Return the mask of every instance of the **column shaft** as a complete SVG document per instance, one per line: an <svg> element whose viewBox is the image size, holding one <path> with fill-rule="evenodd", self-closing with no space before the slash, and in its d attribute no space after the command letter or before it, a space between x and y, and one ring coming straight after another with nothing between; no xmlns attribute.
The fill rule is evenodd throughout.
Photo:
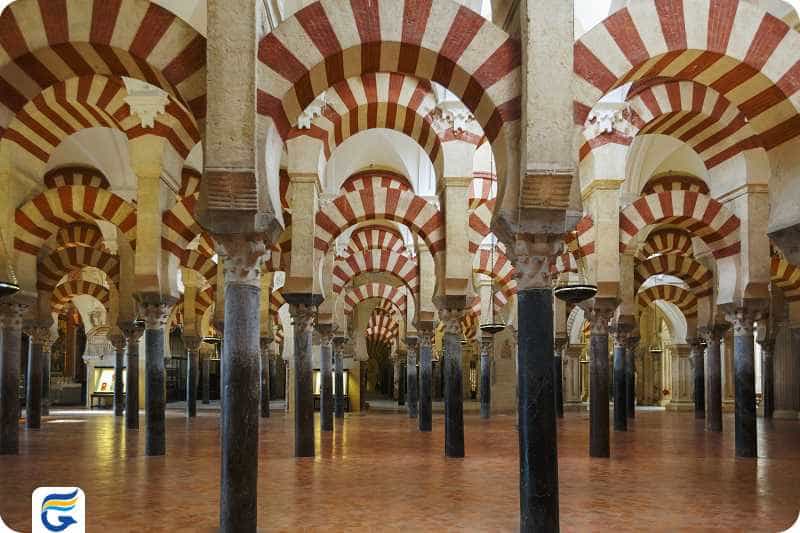
<svg viewBox="0 0 800 533"><path fill-rule="evenodd" d="M34 336L31 336L31 342L29 343L28 362L28 371L26 385L26 428L31 429L39 429L41 425L42 369L42 344L39 342L35 342Z"/></svg>
<svg viewBox="0 0 800 533"><path fill-rule="evenodd" d="M704 351L701 343L692 343L693 380L694 398L695 419L705 419L705 376Z"/></svg>
<svg viewBox="0 0 800 533"><path fill-rule="evenodd" d="M774 341L770 341L762 343L762 393L763 415L765 419L772 419L775 407L774 380Z"/></svg>
<svg viewBox="0 0 800 533"><path fill-rule="evenodd" d="M610 457L609 410L609 381L608 322L610 315L600 312L592 320L592 328L590 342L590 457Z"/></svg>
<svg viewBox="0 0 800 533"><path fill-rule="evenodd" d="M707 400L706 404L707 408L706 427L708 431L722 432L722 398L721 367L720 338L713 335L707 338L707 371L706 375L707 383Z"/></svg>
<svg viewBox="0 0 800 533"><path fill-rule="evenodd" d="M323 337L323 342L321 348L321 361L320 368L321 376L320 399L320 423L322 431L333 431L333 396L332 355L332 347L329 334L327 337Z"/></svg>
<svg viewBox="0 0 800 533"><path fill-rule="evenodd" d="M343 371L343 357L341 352L341 348L335 350L335 418L344 418L345 408L344 386ZM362 389L361 393L362 395L366 392Z"/></svg>
<svg viewBox="0 0 800 533"><path fill-rule="evenodd" d="M259 433L260 311L260 288L259 284L235 283L225 280L225 317L223 353L222 425L221 429L222 455L220 530L226 532L255 531L257 522L257 494Z"/></svg>
<svg viewBox="0 0 800 533"><path fill-rule="evenodd" d="M5 322L2 332L2 359L0 359L0 374L2 381L0 385L0 455L18 455L18 424L20 408L18 390L20 375L21 340L22 331L21 316L15 311L7 311L4 318ZM8 304L9 308L16 304Z"/></svg>
<svg viewBox="0 0 800 533"><path fill-rule="evenodd" d="M199 345L196 349L189 349L187 355L188 359L186 397L187 404L186 407L186 415L189 417L196 417L197 411L197 391L199 379Z"/></svg>
<svg viewBox="0 0 800 533"><path fill-rule="evenodd" d="M114 376L114 399L113 397L114 412L115 416L120 417L124 416L125 402L125 389L123 377L124 373L124 367L125 347L124 342L119 347L115 347L115 361L114 367L115 371Z"/></svg>
<svg viewBox="0 0 800 533"><path fill-rule="evenodd" d="M560 346L556 346L554 353L553 367L555 412L558 418L564 418L563 381L563 365L562 352L566 343L564 340L564 344Z"/></svg>
<svg viewBox="0 0 800 533"><path fill-rule="evenodd" d="M615 342L614 349L614 366L613 370L614 378L614 385L613 389L614 401L614 431L627 431L627 389L625 367L625 359L626 353L625 342Z"/></svg>
<svg viewBox="0 0 800 533"><path fill-rule="evenodd" d="M48 345L43 347L42 362L43 369L42 376L42 415L47 417L50 413L50 377L51 355L51 345L49 342Z"/></svg>
<svg viewBox="0 0 800 533"><path fill-rule="evenodd" d="M757 458L757 439L756 416L755 386L754 341L752 321L747 317L739 317L738 321L734 323L734 354L735 376L735 437L736 457Z"/></svg>
<svg viewBox="0 0 800 533"><path fill-rule="evenodd" d="M261 371L260 376L261 380L260 387L260 414L262 418L270 418L270 359L269 352L263 349L262 350L260 359Z"/></svg>
<svg viewBox="0 0 800 533"><path fill-rule="evenodd" d="M146 418L146 455L151 456L165 455L166 447L165 420L165 409L166 405L165 388L164 339L164 326L156 329L149 328L145 330L146 388L145 400Z"/></svg>
<svg viewBox="0 0 800 533"><path fill-rule="evenodd" d="M487 342L485 346L482 345L482 349L480 357L480 416L484 419L489 419L491 415L491 360L489 350L491 345Z"/></svg>
<svg viewBox="0 0 800 533"><path fill-rule="evenodd" d="M447 325L444 339L445 343L444 367L445 377L445 456L455 458L464 457L463 397L462 354L462 347L460 341L460 333L456 333L452 328L448 331Z"/></svg>
<svg viewBox="0 0 800 533"><path fill-rule="evenodd" d="M293 370L294 384L294 413L295 441L294 445L296 457L315 457L314 420L312 362L311 358L313 313L312 308L303 306L293 306L294 330L294 366Z"/></svg>
<svg viewBox="0 0 800 533"><path fill-rule="evenodd" d="M626 411L628 418L635 418L636 395L635 392L636 388L635 377L635 357L636 347L638 343L638 339L630 340L626 348L625 371L626 395L626 402L627 406Z"/></svg>
<svg viewBox="0 0 800 533"><path fill-rule="evenodd" d="M139 349L138 332L135 340L126 335L127 339L127 374L126 397L126 410L125 414L126 422L126 428L131 429L139 429L139 423Z"/></svg>
<svg viewBox="0 0 800 533"><path fill-rule="evenodd" d="M416 418L418 415L418 386L417 365L416 346L409 345L407 355L406 369L407 399L408 414L410 418Z"/></svg>
<svg viewBox="0 0 800 533"><path fill-rule="evenodd" d="M428 432L432 431L432 387L433 383L432 378L432 349L430 335L424 335L420 340L420 381L418 416L418 429L423 432Z"/></svg>
<svg viewBox="0 0 800 533"><path fill-rule="evenodd" d="M201 362L202 376L202 403L207 405L210 404L210 361L207 355Z"/></svg>
<svg viewBox="0 0 800 533"><path fill-rule="evenodd" d="M518 298L518 411L520 468L520 531L559 531L558 465L555 402L553 387L553 301L552 290L545 288L531 288L518 291Z"/></svg>

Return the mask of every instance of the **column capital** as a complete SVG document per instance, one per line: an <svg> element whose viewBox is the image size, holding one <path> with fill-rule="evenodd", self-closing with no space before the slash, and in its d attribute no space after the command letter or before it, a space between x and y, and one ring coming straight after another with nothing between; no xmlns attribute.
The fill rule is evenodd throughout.
<svg viewBox="0 0 800 533"><path fill-rule="evenodd" d="M417 348L419 342L419 338L416 336L407 336L405 342L409 349L409 351L414 350Z"/></svg>
<svg viewBox="0 0 800 533"><path fill-rule="evenodd" d="M117 352L121 352L125 350L127 343L126 337L122 334L113 334L109 336L109 340Z"/></svg>
<svg viewBox="0 0 800 533"><path fill-rule="evenodd" d="M23 318L29 307L28 305L17 302L0 303L0 319L4 328L16 329L21 331L23 327Z"/></svg>
<svg viewBox="0 0 800 533"><path fill-rule="evenodd" d="M515 235L513 242L506 243L506 255L515 267L519 290L538 288L550 288L552 285L550 271L550 259L563 248L563 234L532 234L520 233Z"/></svg>
<svg viewBox="0 0 800 533"><path fill-rule="evenodd" d="M761 346L762 353L766 354L771 356L774 352L775 342L776 342L774 338L767 338L759 342Z"/></svg>
<svg viewBox="0 0 800 533"><path fill-rule="evenodd" d="M184 335L183 338L184 345L188 352L195 353L199 353L200 347L202 343L202 337L195 335Z"/></svg>
<svg viewBox="0 0 800 533"><path fill-rule="evenodd" d="M493 347L494 337L489 335L482 335L480 338L480 345L481 353L486 353L490 355L490 351Z"/></svg>
<svg viewBox="0 0 800 533"><path fill-rule="evenodd" d="M126 321L124 322L120 322L118 325L126 339L129 346L138 342L143 332L143 324L136 321Z"/></svg>
<svg viewBox="0 0 800 533"><path fill-rule="evenodd" d="M267 255L266 243L258 235L241 234L214 234L213 237L217 245L217 252L224 260L222 260L225 283L230 283L248 285L261 288L261 275Z"/></svg>
<svg viewBox="0 0 800 533"><path fill-rule="evenodd" d="M725 310L725 319L732 324L734 336L753 336L754 323L759 320L764 316L764 310L762 306L741 306L743 307L729 308Z"/></svg>
<svg viewBox="0 0 800 533"><path fill-rule="evenodd" d="M626 348L635 351L639 344L640 338L637 330L628 336Z"/></svg>
<svg viewBox="0 0 800 533"><path fill-rule="evenodd" d="M633 329L633 325L623 322L614 322L608 329L609 334L612 336L615 348L620 347L625 347L629 336Z"/></svg>
<svg viewBox="0 0 800 533"><path fill-rule="evenodd" d="M345 347L349 339L347 337L339 335L335 335L333 339L333 347L335 354L339 355L340 353L343 357Z"/></svg>
<svg viewBox="0 0 800 533"><path fill-rule="evenodd" d="M460 335L462 334L462 322L467 310L460 308L455 308L453 309L440 309L439 312L440 320L443 321L445 333Z"/></svg>
<svg viewBox="0 0 800 533"><path fill-rule="evenodd" d="M174 303L174 299L152 298L145 295L137 297L139 312L144 320L146 330L154 330L163 329L166 327L171 309Z"/></svg>
<svg viewBox="0 0 800 533"><path fill-rule="evenodd" d="M609 335L609 323L613 317L618 305L618 301L611 299L594 299L586 304L584 308L586 317L591 323L591 335Z"/></svg>
<svg viewBox="0 0 800 533"><path fill-rule="evenodd" d="M51 330L52 326L52 320L37 320L33 321L23 321L24 332L31 338L31 344L38 345L52 344L54 340L51 340L52 334Z"/></svg>
<svg viewBox="0 0 800 533"><path fill-rule="evenodd" d="M554 351L555 351L560 353L567 344L569 340L567 337L558 337L554 338Z"/></svg>
<svg viewBox="0 0 800 533"><path fill-rule="evenodd" d="M699 328L699 333L702 339L707 343L719 343L725 333L729 328L729 324L719 323Z"/></svg>
<svg viewBox="0 0 800 533"><path fill-rule="evenodd" d="M327 323L319 323L316 325L316 329L319 335L322 345L326 346L331 344L334 336L334 331L333 324Z"/></svg>
<svg viewBox="0 0 800 533"><path fill-rule="evenodd" d="M317 307L314 305L310 305L298 303L290 303L289 311L296 331L305 332L312 332L314 328L314 323L316 319L317 311Z"/></svg>

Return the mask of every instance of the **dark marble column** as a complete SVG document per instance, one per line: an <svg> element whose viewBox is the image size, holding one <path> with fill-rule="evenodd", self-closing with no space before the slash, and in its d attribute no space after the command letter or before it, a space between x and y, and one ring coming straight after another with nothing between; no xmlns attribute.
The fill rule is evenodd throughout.
<svg viewBox="0 0 800 533"><path fill-rule="evenodd" d="M737 457L753 458L757 457L756 398L755 394L754 333L754 323L760 316L756 309L746 308L739 308L727 316L728 321L733 324L734 342L735 400L735 445Z"/></svg>
<svg viewBox="0 0 800 533"><path fill-rule="evenodd" d="M206 405L210 404L210 359L207 354L201 361L201 379L202 399L202 403Z"/></svg>
<svg viewBox="0 0 800 533"><path fill-rule="evenodd" d="M51 355L52 345L55 340L52 335L46 344L43 345L42 361L43 369L42 375L43 379L42 386L42 415L47 417L50 413L50 382L51 360Z"/></svg>
<svg viewBox="0 0 800 533"><path fill-rule="evenodd" d="M406 375L407 402L408 414L410 418L417 418L418 414L418 382L417 359L418 340L417 337L407 337L406 342L407 346Z"/></svg>
<svg viewBox="0 0 800 533"><path fill-rule="evenodd" d="M221 329L224 333L221 358L222 385L221 394L221 472L220 495L220 532L256 531L257 525L260 389L260 367L261 363L260 334L261 270L266 251L264 241L251 240L239 235L220 235L216 237L224 272L224 323Z"/></svg>
<svg viewBox="0 0 800 533"><path fill-rule="evenodd" d="M397 357L397 363L395 367L398 373L398 406L405 406L406 396L406 367L404 359L400 354L395 354L395 357Z"/></svg>
<svg viewBox="0 0 800 533"><path fill-rule="evenodd" d="M633 334L629 336L626 348L625 369L626 393L626 397L627 407L626 411L628 418L635 418L636 397L635 390L635 356L639 342L639 335Z"/></svg>
<svg viewBox="0 0 800 533"><path fill-rule="evenodd" d="M761 367L762 379L762 395L763 415L765 419L769 419L773 418L775 406L775 390L774 367L774 354L775 340L770 338L761 342L761 349L762 363Z"/></svg>
<svg viewBox="0 0 800 533"><path fill-rule="evenodd" d="M345 408L344 383L344 374L343 353L347 338L342 336L335 336L333 342L335 382L334 393L334 412L335 418L344 418ZM360 394L363 396L365 391L363 389Z"/></svg>
<svg viewBox="0 0 800 533"><path fill-rule="evenodd" d="M520 456L520 531L559 531L557 438L553 364L554 355L553 334L553 295L551 289L542 287L529 287L518 291L518 325L517 340L519 452Z"/></svg>
<svg viewBox="0 0 800 533"><path fill-rule="evenodd" d="M453 458L464 457L463 383L462 362L462 347L461 343L462 331L462 322L465 313L463 308L440 309L440 317L445 327L444 342L444 354L445 392L444 396L445 406L445 456Z"/></svg>
<svg viewBox="0 0 800 533"><path fill-rule="evenodd" d="M200 366L199 359L199 352L202 341L202 338L198 336L184 336L184 342L187 352L187 358L188 362L187 369L186 402L186 416L190 418L196 417L197 411L197 403Z"/></svg>
<svg viewBox="0 0 800 533"><path fill-rule="evenodd" d="M617 323L610 330L613 338L614 346L614 354L613 373L614 379L613 390L614 412L614 431L627 431L627 389L625 368L626 350L629 334L632 329L631 325L623 323Z"/></svg>
<svg viewBox="0 0 800 533"><path fill-rule="evenodd" d="M123 334L113 334L109 339L115 350L114 369L114 393L113 404L114 416L119 417L124 416L125 404L125 390L123 381L123 377L125 364L125 354L127 342Z"/></svg>
<svg viewBox="0 0 800 533"><path fill-rule="evenodd" d="M334 409L333 402L332 349L333 329L331 324L317 324L317 330L321 339L320 364L320 423L321 431L328 432L333 430L333 413Z"/></svg>
<svg viewBox="0 0 800 533"><path fill-rule="evenodd" d="M320 300L309 295L286 294L285 299L290 305L290 312L294 326L294 366L293 370L294 384L294 416L295 438L294 448L296 457L314 457L315 451L313 389L312 356L312 333L317 311L316 301Z"/></svg>
<svg viewBox="0 0 800 533"><path fill-rule="evenodd" d="M0 455L18 455L18 444L19 412L20 408L18 391L20 375L20 364L22 340L22 323L23 315L27 310L28 306L17 303L5 303L0 306L0 315L3 321L2 338L2 357L0 363Z"/></svg>
<svg viewBox="0 0 800 533"><path fill-rule="evenodd" d="M590 457L610 457L609 408L609 322L612 318L617 302L600 300L595 302L588 314L591 324L591 331L589 355L590 359Z"/></svg>
<svg viewBox="0 0 800 533"><path fill-rule="evenodd" d="M273 339L269 337L261 337L260 344L260 414L261 418L270 418L270 370L271 346Z"/></svg>
<svg viewBox="0 0 800 533"><path fill-rule="evenodd" d="M26 429L37 429L41 428L42 402L43 367L43 346L50 342L50 321L32 324L27 331L30 339L28 358L28 368L26 386Z"/></svg>
<svg viewBox="0 0 800 533"><path fill-rule="evenodd" d="M122 330L126 340L127 348L126 404L125 411L126 429L139 429L139 369L140 365L139 354L139 340L143 333L144 322L137 322L130 321L119 324Z"/></svg>
<svg viewBox="0 0 800 533"><path fill-rule="evenodd" d="M556 417L560 418L564 418L563 381L563 369L564 361L563 354L568 342L568 338L556 338L554 342L553 379L554 379L554 396Z"/></svg>
<svg viewBox="0 0 800 533"><path fill-rule="evenodd" d="M166 455L166 433L165 422L166 412L165 369L165 330L171 307L171 303L165 303L155 298L148 301L145 296L140 302L140 311L145 321L145 367L146 376L145 387L146 443L145 450L146 456L155 456Z"/></svg>
<svg viewBox="0 0 800 533"><path fill-rule="evenodd" d="M693 381L694 403L695 419L705 419L705 373L704 350L703 344L699 338L693 338L687 340L691 350L691 358L693 370Z"/></svg>
<svg viewBox="0 0 800 533"><path fill-rule="evenodd" d="M706 378L707 382L706 391L706 430L716 432L722 432L722 394L721 371L721 358L720 345L722 337L727 329L727 325L718 324L710 327L701 328L700 332L706 343Z"/></svg>
<svg viewBox="0 0 800 533"><path fill-rule="evenodd" d="M428 432L432 431L432 389L433 383L432 360L432 340L434 323L431 321L426 321L419 327L419 368L420 374L419 383L420 387L419 392L418 423L419 430L423 432Z"/></svg>
<svg viewBox="0 0 800 533"><path fill-rule="evenodd" d="M480 357L480 387L479 391L480 403L480 415L482 419L489 419L491 416L491 354L493 346L494 336L482 335L480 346L481 350Z"/></svg>

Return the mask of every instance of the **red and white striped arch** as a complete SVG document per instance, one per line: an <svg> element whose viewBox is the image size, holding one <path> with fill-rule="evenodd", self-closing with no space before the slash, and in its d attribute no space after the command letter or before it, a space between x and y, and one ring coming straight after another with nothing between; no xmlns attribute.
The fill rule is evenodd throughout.
<svg viewBox="0 0 800 533"><path fill-rule="evenodd" d="M155 135L164 137L182 158L186 158L191 150L201 139L200 132L192 115L172 97L163 114L157 115L153 128L142 128L140 119L132 113L124 98L129 94L121 78L92 75L67 79L45 88L22 108L7 125L3 137L19 146L43 169L57 147L68 137L83 129L98 127L109 128L121 131L130 139L146 135Z"/></svg>
<svg viewBox="0 0 800 533"><path fill-rule="evenodd" d="M214 262L213 257L200 250L190 250L186 249L180 257L180 263L182 267L195 271L201 275L212 287L216 287L217 280L218 266L216 262Z"/></svg>
<svg viewBox="0 0 800 533"><path fill-rule="evenodd" d="M426 152L439 176L443 168L443 157L441 141L434 127L430 113L436 106L436 100L430 82L401 74L384 72L371 72L336 83L326 94L325 105L321 115L314 117L309 127L294 127L289 134L289 138L306 135L322 140L325 157L329 158L337 146L353 135L368 129L383 128L398 131L413 139Z"/></svg>
<svg viewBox="0 0 800 533"><path fill-rule="evenodd" d="M199 193L199 189L202 176L200 172L190 167L184 166L182 170L182 175L181 186L177 194L180 197L184 197L193 196Z"/></svg>
<svg viewBox="0 0 800 533"><path fill-rule="evenodd" d="M63 309L75 296L84 295L92 296L97 299L108 311L111 299L109 290L101 285L85 280L80 279L78 280L71 280L57 286L51 295L50 304L52 310L59 314Z"/></svg>
<svg viewBox="0 0 800 533"><path fill-rule="evenodd" d="M620 251L624 252L634 236L647 226L655 224L668 224L680 227L700 238L709 246L715 258L720 259L737 255L740 251L739 218L718 202L708 196L689 191L671 191L641 197L620 212Z"/></svg>
<svg viewBox="0 0 800 533"><path fill-rule="evenodd" d="M510 299L517 291L516 271L506 255L496 246L493 254L491 250L481 249L473 256L473 272L489 276L494 279L499 288L507 299Z"/></svg>
<svg viewBox="0 0 800 533"><path fill-rule="evenodd" d="M274 291L270 294L269 305L269 314L273 317L277 317L280 310L287 302L286 301L282 294L282 291L279 289Z"/></svg>
<svg viewBox="0 0 800 533"><path fill-rule="evenodd" d="M63 0L55 2L43 2L35 0L18 0L7 6L0 18L0 129L4 129L11 118L41 91L66 79L97 74L107 76L123 76L142 80L162 88L185 104L198 120L205 117L206 86L205 79L205 38L184 21L166 9L145 0Z"/></svg>
<svg viewBox="0 0 800 533"><path fill-rule="evenodd" d="M684 174L671 172L657 175L648 180L640 194L645 195L680 190L694 192L701 194L710 195L710 189L704 180L691 174Z"/></svg>
<svg viewBox="0 0 800 533"><path fill-rule="evenodd" d="M468 250L470 254L475 254L478 250L485 237L491 233L491 222L496 201L492 199L485 201L479 202L470 214L469 219L468 236L469 240L468 245Z"/></svg>
<svg viewBox="0 0 800 533"><path fill-rule="evenodd" d="M793 265L778 255L773 255L771 262L771 280L783 291L785 299L790 302L800 301L800 268Z"/></svg>
<svg viewBox="0 0 800 533"><path fill-rule="evenodd" d="M345 193L361 191L365 191L370 192L377 188L381 188L398 189L404 191L414 192L412 186L406 177L397 173L385 170L378 170L376 171L367 171L357 173L347 178L340 188L340 193Z"/></svg>
<svg viewBox="0 0 800 533"><path fill-rule="evenodd" d="M697 298L712 296L713 290L713 272L691 257L674 254L657 256L642 262L637 263L635 271L635 287L637 291L646 280L652 276L661 275L670 275L678 278L685 282Z"/></svg>
<svg viewBox="0 0 800 533"><path fill-rule="evenodd" d="M595 253L595 239L594 224L591 215L585 215L577 224L574 230L569 231L565 237L565 243L569 252L573 254L576 258L585 258L589 257Z"/></svg>
<svg viewBox="0 0 800 533"><path fill-rule="evenodd" d="M515 139L521 113L520 78L521 49L518 41L470 9L450 0L320 0L302 8L259 42L258 111L267 121L267 128L274 127L284 140L300 114L320 94L330 87L349 78L372 72L395 72L439 83L455 94L473 113L492 145L497 159L498 175L516 175L519 164Z"/></svg>
<svg viewBox="0 0 800 533"><path fill-rule="evenodd" d="M119 259L115 256L98 249L79 246L59 249L53 252L39 262L37 272L38 276L37 289L49 292L55 289L60 280L68 273L87 267L93 267L103 271L114 284L119 285L120 271Z"/></svg>
<svg viewBox="0 0 800 533"><path fill-rule="evenodd" d="M677 228L659 228L650 233L637 255L637 259L645 260L657 254L669 255L670 254L678 254L686 256L693 256L692 238L691 234L685 230Z"/></svg>
<svg viewBox="0 0 800 533"><path fill-rule="evenodd" d="M52 189L56 189L61 187L77 185L87 186L96 188L109 189L110 185L106 177L99 171L89 167L78 167L71 166L56 168L47 172L44 176L43 180L46 187Z"/></svg>
<svg viewBox="0 0 800 533"><path fill-rule="evenodd" d="M800 85L796 52L800 49L800 35L779 19L748 2L733 0L631 0L626 7L617 11L584 35L574 44L574 69L576 76L575 122L582 127L596 102L609 91L628 82L650 83L654 80L692 81L710 88L722 95L747 117L752 128L759 133L762 146L769 150L798 135L800 131L797 95Z"/></svg>
<svg viewBox="0 0 800 533"><path fill-rule="evenodd" d="M432 204L409 191L379 187L369 191L360 191L343 194L321 208L316 217L315 248L326 254L330 246L345 229L357 223L369 220L390 220L407 225L413 231L420 234L434 256L445 248L444 218L439 210Z"/></svg>
<svg viewBox="0 0 800 533"><path fill-rule="evenodd" d="M202 229L194 217L194 211L197 200L197 195L179 197L173 206L162 214L162 232L161 241L163 249L172 253L180 259L190 242L202 233Z"/></svg>
<svg viewBox="0 0 800 533"><path fill-rule="evenodd" d="M395 229L384 226L379 226L371 225L360 227L352 232L348 246L348 252L351 253L375 249L391 251L400 254L405 253L406 249L404 240L400 232Z"/></svg>
<svg viewBox="0 0 800 533"><path fill-rule="evenodd" d="M567 251L552 258L550 266L550 272L551 276L556 277L560 274L569 272L578 274L579 270L578 264L573 253Z"/></svg>
<svg viewBox="0 0 800 533"><path fill-rule="evenodd" d="M72 186L46 190L16 210L15 214L16 232L14 247L17 251L33 255L37 255L44 242L57 231L75 222L91 220L104 220L115 225L126 238L132 247L135 248L137 215L134 206L116 195L104 189L84 186Z"/></svg>
<svg viewBox="0 0 800 533"><path fill-rule="evenodd" d="M355 306L364 301L374 298L390 302L397 310L401 317L406 315L406 296L404 287L396 287L382 283L368 283L349 289L344 296L344 310L345 314L351 314Z"/></svg>
<svg viewBox="0 0 800 533"><path fill-rule="evenodd" d="M476 209L480 204L489 200L496 196L496 190L497 176L489 172L484 172L476 171L473 175L473 179L470 188L468 199L469 209Z"/></svg>
<svg viewBox="0 0 800 533"><path fill-rule="evenodd" d="M102 233L96 225L83 222L75 222L59 229L56 235L56 242L59 248L65 248L79 246L93 248L99 248L103 246L104 240Z"/></svg>
<svg viewBox="0 0 800 533"><path fill-rule="evenodd" d="M359 273L384 272L395 275L408 289L411 294L416 294L419 288L418 267L417 263L413 258L387 250L372 249L353 253L346 256L337 256L333 270L333 292L339 294Z"/></svg>
<svg viewBox="0 0 800 533"><path fill-rule="evenodd" d="M662 300L673 304L680 309L687 319L696 317L698 313L697 304L697 297L690 291L675 285L663 284L661 285L656 285L638 293L637 297L637 301L640 308L645 308L652 305L657 301Z"/></svg>

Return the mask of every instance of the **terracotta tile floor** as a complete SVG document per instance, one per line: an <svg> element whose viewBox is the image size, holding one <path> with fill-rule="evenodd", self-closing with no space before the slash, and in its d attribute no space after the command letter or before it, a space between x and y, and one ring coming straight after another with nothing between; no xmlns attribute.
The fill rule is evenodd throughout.
<svg viewBox="0 0 800 533"><path fill-rule="evenodd" d="M262 426L259 498L260 528L271 530L389 530L428 531L441 530L510 531L518 529L517 435L513 417L501 416L486 422L473 415L466 415L466 460L446 460L442 455L442 417L435 417L433 434L419 434L415 422L400 414L372 413L337 422L336 431L319 440L317 459L293 459L291 421L277 413ZM564 531L638 530L659 531L710 529L776 531L789 527L800 509L800 423L791 421L760 422L760 460L733 460L732 416L727 416L724 435L706 434L689 413L640 412L631 432L612 434L613 457L609 460L590 460L587 455L587 414L571 413L559 424L561 523ZM87 493L89 531L210 530L218 520L219 435L217 417L210 411L189 422L173 410L168 415L168 455L164 458L144 458L144 432L126 432L123 422L105 414L54 414L40 432L21 430L21 457L0 457L0 514L12 528L30 530L30 492L39 485L78 485Z"/></svg>

